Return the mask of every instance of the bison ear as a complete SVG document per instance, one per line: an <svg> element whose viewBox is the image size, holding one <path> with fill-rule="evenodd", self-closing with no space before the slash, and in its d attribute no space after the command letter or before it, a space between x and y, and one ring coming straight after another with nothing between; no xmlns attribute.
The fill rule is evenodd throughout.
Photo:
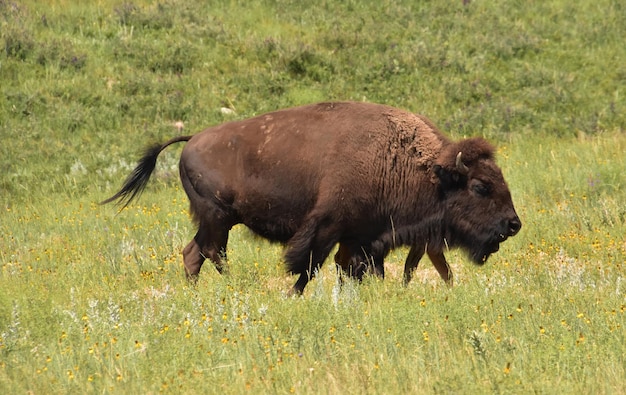
<svg viewBox="0 0 626 395"><path fill-rule="evenodd" d="M457 171L456 169L454 170L447 169L439 165L434 165L433 170L435 174L439 180L441 185L444 190L457 189L462 188L467 181L467 177L463 174Z"/></svg>

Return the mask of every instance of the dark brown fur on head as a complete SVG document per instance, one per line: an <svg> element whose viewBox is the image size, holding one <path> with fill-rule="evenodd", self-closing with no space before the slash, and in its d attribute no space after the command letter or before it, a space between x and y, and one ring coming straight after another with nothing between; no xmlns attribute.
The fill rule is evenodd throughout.
<svg viewBox="0 0 626 395"><path fill-rule="evenodd" d="M456 162L457 155L461 152L462 163L469 167L470 167L481 159L493 159L495 150L493 146L486 140L479 137L475 137L459 141L448 145L441 153L435 164L440 166L444 169L448 170L452 170L457 167Z"/></svg>

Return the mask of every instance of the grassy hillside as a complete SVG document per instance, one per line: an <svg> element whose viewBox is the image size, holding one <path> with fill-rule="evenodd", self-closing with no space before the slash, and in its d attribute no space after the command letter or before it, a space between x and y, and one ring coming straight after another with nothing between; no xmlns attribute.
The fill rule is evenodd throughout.
<svg viewBox="0 0 626 395"><path fill-rule="evenodd" d="M615 393L625 392L626 192L624 177L626 142L626 6L611 0L521 2L501 1L326 1L313 4L293 1L55 1L45 2L0 0L0 385L2 393L139 392L448 393L520 392ZM233 119L241 119L276 109L323 100L361 100L384 103L426 115L452 137L485 136L494 142L524 228L482 267L473 267L460 252L447 254L459 282L448 290L425 259L413 283L403 289L400 278L406 249L394 250L387 260L388 279L340 286L330 263L299 299L285 298L284 293L296 279L284 274L281 246L271 245L236 227L229 242L230 276L219 276L207 262L196 288L184 281L180 251L194 233L177 173L179 147L165 151L144 197L118 214L113 207L96 204L116 191L146 144Z"/></svg>

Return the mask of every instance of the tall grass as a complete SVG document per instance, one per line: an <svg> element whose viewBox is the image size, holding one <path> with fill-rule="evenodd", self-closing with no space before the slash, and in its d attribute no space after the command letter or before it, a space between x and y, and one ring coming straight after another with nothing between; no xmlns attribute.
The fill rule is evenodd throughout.
<svg viewBox="0 0 626 395"><path fill-rule="evenodd" d="M468 2L301 2L261 0L220 2L147 1L47 2L0 0L0 389L2 393L133 392L453 393L620 393L625 391L626 231L625 161L626 11L620 1ZM284 273L281 248L254 237L241 226L232 231L229 246L230 275L221 276L207 263L195 288L185 282L179 253L194 233L177 175L178 146L163 153L145 195L123 211L96 203L111 195L131 169L143 145L226 121L312 101L345 99L383 102L427 115L454 138L482 135L498 144L498 158L525 227L482 267L474 267L458 251L447 254L459 283L448 290L426 260L407 289L400 286L405 249L394 250L386 261L387 279L339 285L333 265L327 263L301 299L285 297L294 279Z"/></svg>

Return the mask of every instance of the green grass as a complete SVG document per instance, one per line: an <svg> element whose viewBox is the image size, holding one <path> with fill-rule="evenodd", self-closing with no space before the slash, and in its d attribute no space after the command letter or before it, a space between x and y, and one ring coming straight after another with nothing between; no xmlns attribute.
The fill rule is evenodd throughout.
<svg viewBox="0 0 626 395"><path fill-rule="evenodd" d="M162 1L45 2L0 0L0 381L1 393L156 393L288 393L623 393L626 389L626 313L626 190L624 181L626 129L626 8L617 0L537 2L483 1L426 2L328 1L313 5L290 1L206 2ZM453 137L485 136L498 145L498 158L525 227L482 267L475 267L458 251L447 254L458 281L453 289L446 288L426 259L407 288L400 286L405 249L394 250L386 261L387 278L339 287L330 261L300 299L284 296L296 279L284 273L281 247L260 240L239 226L232 231L229 246L230 275L221 277L207 262L196 288L185 283L180 252L194 233L176 171L180 146L164 152L144 197L118 214L115 207L96 204L116 191L146 144L175 136L179 120L191 134L207 126L276 109L323 100L365 100L393 105L426 115ZM235 115L222 114L220 107L235 109Z"/></svg>

